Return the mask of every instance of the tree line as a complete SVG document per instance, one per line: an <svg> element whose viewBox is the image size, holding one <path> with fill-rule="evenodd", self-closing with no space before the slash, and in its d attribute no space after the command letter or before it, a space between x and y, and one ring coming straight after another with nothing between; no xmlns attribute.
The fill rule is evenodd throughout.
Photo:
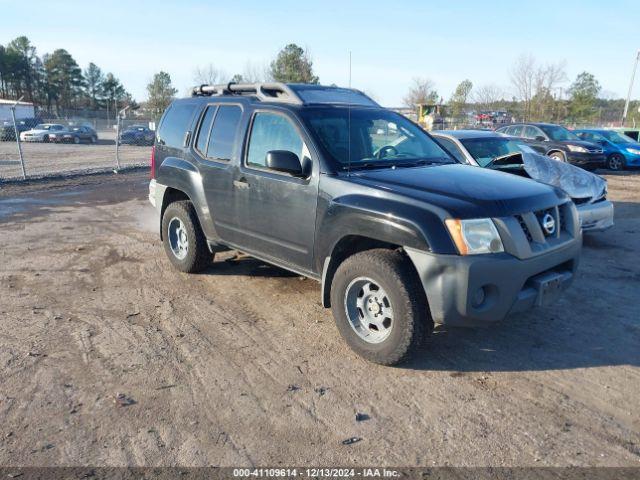
<svg viewBox="0 0 640 480"><path fill-rule="evenodd" d="M450 98L446 100L439 95L432 80L424 77L416 77L403 100L404 106L413 109L419 104L448 104L448 117L463 120L466 113L471 112L505 110L517 120L526 121L547 121L580 124L584 123L620 121L625 99L602 98L602 86L593 74L583 71L567 86L566 62L541 64L531 55L521 55L509 70L510 89L492 84L475 87L470 79L466 79L459 83ZM630 103L629 121L640 121L638 110L640 102L635 101Z"/></svg>
<svg viewBox="0 0 640 480"><path fill-rule="evenodd" d="M124 105L135 104L132 97L113 73L109 72L105 73L95 64L91 63L83 70L68 51L60 48L39 57L35 47L26 36L21 36L4 45L0 45L0 97L17 99L23 97L25 101L31 102L50 113L62 116L66 111L80 109L105 110L115 112Z"/></svg>

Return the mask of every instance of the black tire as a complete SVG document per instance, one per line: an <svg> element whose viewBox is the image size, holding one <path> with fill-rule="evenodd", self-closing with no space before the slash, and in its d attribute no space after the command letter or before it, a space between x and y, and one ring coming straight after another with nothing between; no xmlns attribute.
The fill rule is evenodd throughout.
<svg viewBox="0 0 640 480"><path fill-rule="evenodd" d="M607 159L607 169L614 171L620 171L624 170L626 165L624 156L618 153L612 153Z"/></svg>
<svg viewBox="0 0 640 480"><path fill-rule="evenodd" d="M195 273L201 271L206 268L212 263L213 255L209 250L205 237L200 225L194 208L190 201L177 201L168 205L163 214L162 221L163 243L167 256L175 268L183 272L190 273ZM169 230L169 225L174 219L178 219L184 227L188 244L186 251L186 255L182 258L178 257L172 248Z"/></svg>
<svg viewBox="0 0 640 480"><path fill-rule="evenodd" d="M81 142L81 141L80 137L76 136L74 136L72 140L72 143L76 144L80 144Z"/></svg>
<svg viewBox="0 0 640 480"><path fill-rule="evenodd" d="M331 287L331 298L332 312L341 336L356 353L367 360L381 365L395 365L408 359L422 343L425 336L433 331L433 323L428 309L426 297L419 279L408 258L400 252L386 249L375 249L358 253L346 259L338 268L334 276ZM387 337L379 343L371 343L365 340L355 331L347 314L345 303L350 285L362 276L372 280L382 288L386 293L393 311L393 324Z"/></svg>
<svg viewBox="0 0 640 480"><path fill-rule="evenodd" d="M549 153L548 156L553 159L561 162L565 162L567 161L566 156L563 152L558 151L554 151Z"/></svg>
<svg viewBox="0 0 640 480"><path fill-rule="evenodd" d="M90 140L90 143L95 144L96 144L98 140L96 136L92 136Z"/></svg>
<svg viewBox="0 0 640 480"><path fill-rule="evenodd" d="M45 135L43 138L43 143L49 143L50 140L48 135Z"/></svg>

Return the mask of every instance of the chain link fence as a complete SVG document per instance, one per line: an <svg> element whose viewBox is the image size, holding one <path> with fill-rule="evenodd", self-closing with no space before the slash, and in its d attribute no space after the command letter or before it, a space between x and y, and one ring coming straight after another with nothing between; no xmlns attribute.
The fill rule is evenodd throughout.
<svg viewBox="0 0 640 480"><path fill-rule="evenodd" d="M82 110L65 112L62 116L48 114L41 112L29 117L20 117L13 108L7 114L5 108L0 119L0 181L13 180L59 175L122 169L128 167L149 165L151 150L155 135L155 123L152 119L125 111L113 112Z"/></svg>

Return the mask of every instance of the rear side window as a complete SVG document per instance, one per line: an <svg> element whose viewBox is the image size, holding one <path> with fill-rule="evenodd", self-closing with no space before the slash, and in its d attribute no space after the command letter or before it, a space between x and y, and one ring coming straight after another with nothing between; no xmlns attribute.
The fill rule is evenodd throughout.
<svg viewBox="0 0 640 480"><path fill-rule="evenodd" d="M298 132L289 119L282 115L278 114L263 112L259 112L255 115L252 127L247 158L247 165L257 167L266 167L266 156L269 151L276 150L283 150L293 152L302 160L303 142Z"/></svg>
<svg viewBox="0 0 640 480"><path fill-rule="evenodd" d="M215 113L217 107L213 106L209 106L206 110L200 125L200 127L196 142L196 149L204 156L206 156L207 150L207 146L209 134Z"/></svg>
<svg viewBox="0 0 640 480"><path fill-rule="evenodd" d="M240 107L233 105L220 105L214 119L213 125L208 144L207 157L219 160L230 160L232 157L237 129L241 119L242 111Z"/></svg>
<svg viewBox="0 0 640 480"><path fill-rule="evenodd" d="M158 131L158 136L159 140L164 142L166 146L176 148L183 148L185 136L190 126L190 122L195 106L193 103L177 103L170 106L166 112Z"/></svg>

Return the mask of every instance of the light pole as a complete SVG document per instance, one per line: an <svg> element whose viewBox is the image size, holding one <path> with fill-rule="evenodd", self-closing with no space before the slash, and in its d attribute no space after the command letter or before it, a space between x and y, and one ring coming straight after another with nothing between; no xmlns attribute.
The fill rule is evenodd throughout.
<svg viewBox="0 0 640 480"><path fill-rule="evenodd" d="M621 122L621 127L623 127L626 120L627 115L634 82L637 66L640 59L640 50L638 50L634 64L632 72L631 79L625 105Z"/></svg>

